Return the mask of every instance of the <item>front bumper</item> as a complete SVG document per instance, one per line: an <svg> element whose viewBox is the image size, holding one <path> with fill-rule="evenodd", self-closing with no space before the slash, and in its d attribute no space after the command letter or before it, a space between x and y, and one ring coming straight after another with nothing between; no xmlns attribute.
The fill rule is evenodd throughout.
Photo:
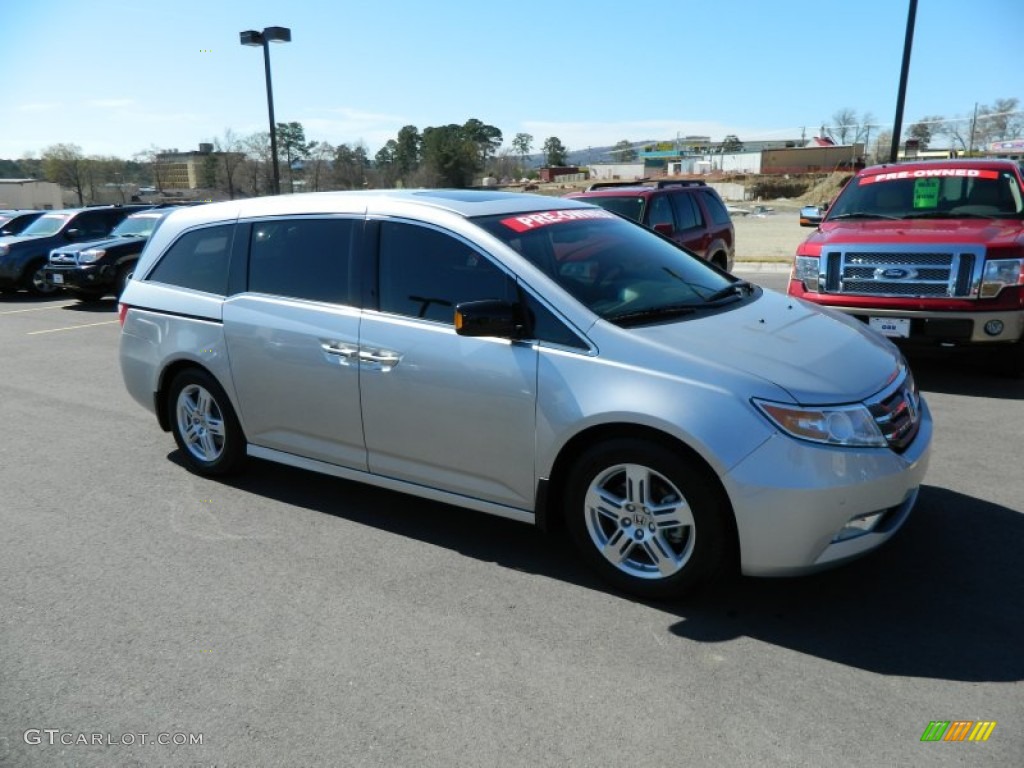
<svg viewBox="0 0 1024 768"><path fill-rule="evenodd" d="M909 515L926 472L932 436L932 418L923 398L918 435L902 455L887 449L853 449L823 446L779 434L770 439L722 478L734 508L739 537L742 573L753 576L788 576L820 570L860 556L882 545L900 528ZM874 528L863 534L837 541L838 534L853 518L882 512Z"/></svg>
<svg viewBox="0 0 1024 768"><path fill-rule="evenodd" d="M51 264L44 269L44 278L47 283L64 289L94 292L114 287L116 274L111 267L104 265L72 265L64 266Z"/></svg>

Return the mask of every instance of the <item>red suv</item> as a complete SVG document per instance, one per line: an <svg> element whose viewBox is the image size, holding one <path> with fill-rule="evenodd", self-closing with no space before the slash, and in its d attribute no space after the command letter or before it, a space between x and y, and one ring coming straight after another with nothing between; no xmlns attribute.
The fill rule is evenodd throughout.
<svg viewBox="0 0 1024 768"><path fill-rule="evenodd" d="M732 270L734 260L734 228L730 215L717 193L702 181L692 180L664 180L655 182L600 182L592 184L585 192L571 193L566 197L581 199L627 218L637 221L669 238L724 270Z"/></svg>

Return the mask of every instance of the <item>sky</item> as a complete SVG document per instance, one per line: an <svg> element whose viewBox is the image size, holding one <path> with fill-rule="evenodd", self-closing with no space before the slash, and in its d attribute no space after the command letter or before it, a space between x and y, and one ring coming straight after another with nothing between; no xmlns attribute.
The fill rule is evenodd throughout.
<svg viewBox="0 0 1024 768"><path fill-rule="evenodd" d="M534 152L552 135L570 150L699 134L716 141L731 133L746 141L813 137L841 108L872 116L879 130L890 130L894 122L909 0L766 0L627 2L620 0L361 0L241 0L141 2L124 0L0 0L0 159L36 156L53 143L77 144L85 154L129 157L151 148L190 150L232 132L240 137L269 129L262 50L239 44L239 31L274 26L290 27L293 41L270 47L276 121L302 123L308 140L366 145L371 156L406 124L422 128L479 119L502 130L506 148L519 131L532 134ZM1024 0L919 0L903 124L934 115L969 120L975 106L1017 97L1024 109Z"/></svg>

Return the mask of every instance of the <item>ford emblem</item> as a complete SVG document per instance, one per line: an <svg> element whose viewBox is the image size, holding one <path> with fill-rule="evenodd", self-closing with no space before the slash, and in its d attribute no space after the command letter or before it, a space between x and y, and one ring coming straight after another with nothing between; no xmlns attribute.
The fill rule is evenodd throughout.
<svg viewBox="0 0 1024 768"><path fill-rule="evenodd" d="M892 268L881 268L875 269L873 275L875 280L900 280L916 278L918 274L916 270L898 267Z"/></svg>

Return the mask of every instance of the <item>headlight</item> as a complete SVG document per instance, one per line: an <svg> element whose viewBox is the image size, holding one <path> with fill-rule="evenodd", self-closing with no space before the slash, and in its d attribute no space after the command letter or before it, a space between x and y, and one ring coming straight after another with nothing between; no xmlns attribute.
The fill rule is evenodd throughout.
<svg viewBox="0 0 1024 768"><path fill-rule="evenodd" d="M92 263L98 260L104 256L106 252L104 249L87 249L78 253L78 263Z"/></svg>
<svg viewBox="0 0 1024 768"><path fill-rule="evenodd" d="M802 407L754 399L754 403L768 419L784 432L796 438L824 444L853 447L885 447L887 443L877 424L865 406L861 405L817 407Z"/></svg>
<svg viewBox="0 0 1024 768"><path fill-rule="evenodd" d="M1020 284L1024 284L1024 259L1004 259L986 261L980 291L980 298L990 298L996 296L1003 288Z"/></svg>
<svg viewBox="0 0 1024 768"><path fill-rule="evenodd" d="M797 280L802 281L806 290L816 292L818 291L819 271L820 260L816 257L811 257L797 256L794 264L793 277Z"/></svg>

